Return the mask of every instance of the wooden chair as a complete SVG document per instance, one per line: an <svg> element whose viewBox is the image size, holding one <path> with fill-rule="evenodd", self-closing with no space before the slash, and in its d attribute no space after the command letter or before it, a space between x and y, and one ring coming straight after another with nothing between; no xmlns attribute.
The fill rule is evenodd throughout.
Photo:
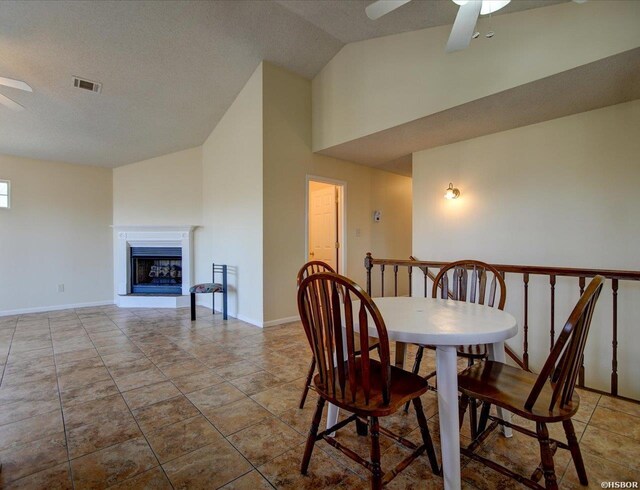
<svg viewBox="0 0 640 490"><path fill-rule="evenodd" d="M449 264L443 267L435 277L432 290L432 297L437 298L450 299L485 305L503 310L506 300L506 285L503 277L493 266L476 260L461 260ZM473 364L474 360L487 359L487 349L485 344L479 345L458 346L457 355L468 359L468 365ZM470 419L472 436L476 434L477 420L476 402L472 399L471 404ZM418 374L425 347L432 347L419 344L412 372ZM426 379L432 378L436 374L435 370L427 375ZM448 278L451 272L452 278ZM409 409L407 404L405 411Z"/></svg>
<svg viewBox="0 0 640 490"><path fill-rule="evenodd" d="M546 489L558 489L554 467L553 456L558 447L570 450L581 485L587 485L588 481L580 450L571 419L579 407L579 398L574 389L594 309L605 280L603 276L596 276L588 286L569 317L539 375L498 362L482 361L469 367L458 376L459 389L462 393L460 405L460 423L462 424L468 400L474 398L483 402L479 433L468 447L461 450L463 454L487 466L532 488L544 488L537 483L543 475ZM475 450L498 425L505 425L524 434L537 438L540 446L541 463L528 479L494 462L475 454ZM492 403L537 424L535 432L489 415ZM569 444L549 438L547 424L561 421ZM490 427L485 426L491 420Z"/></svg>
<svg viewBox="0 0 640 490"><path fill-rule="evenodd" d="M335 270L328 264L322 261L316 261L318 260L308 262L302 266L297 275L297 283L298 287L305 278L314 273L323 272L330 272L335 273ZM312 358L305 382L305 384L299 405L300 410L304 407L315 369L316 364L315 357ZM376 349L378 344L378 340L374 338L370 338L369 341L370 350Z"/></svg>
<svg viewBox="0 0 640 490"><path fill-rule="evenodd" d="M301 320L318 366L318 372L313 381L319 397L306 445L301 466L301 473L306 475L315 441L323 439L346 455L372 472L371 488L378 489L390 481L416 458L426 451L434 474L439 472L435 453L420 398L428 390L428 384L423 378L391 365L388 336L384 320L376 306L367 293L351 280L334 273L323 272L310 275L302 281L298 290L297 299ZM413 401L423 443L419 446L380 427L378 418L396 413L408 401ZM371 461L365 460L329 435L353 421L368 419L371 438ZM381 433L410 448L414 451L391 471L384 474L381 467L379 437ZM318 434L318 428L326 400L349 413L349 417ZM369 357L369 325L372 321L379 339L380 362ZM356 338L360 339L361 351L359 356L356 349ZM355 322L359 323L359 332L355 332Z"/></svg>

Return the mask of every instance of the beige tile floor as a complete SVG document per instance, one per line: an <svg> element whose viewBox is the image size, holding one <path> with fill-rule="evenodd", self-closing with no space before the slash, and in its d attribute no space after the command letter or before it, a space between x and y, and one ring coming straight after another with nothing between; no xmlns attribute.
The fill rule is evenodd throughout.
<svg viewBox="0 0 640 490"><path fill-rule="evenodd" d="M296 409L309 358L308 347L299 323L262 330L236 320L223 321L203 308L196 323L189 322L189 310L128 310L110 307L61 311L0 318L0 463L0 487L5 488L249 488L367 488L367 472L322 441L315 448L308 477L301 476L298 469L315 399L312 392L304 410ZM600 481L640 481L640 405L583 392L583 402L575 423L593 488L600 488ZM482 452L512 467L530 472L537 463L535 444L517 435L510 441L497 434L486 442ZM442 479L432 476L425 458L416 461L388 486L392 488L442 488ZM517 485L472 462L463 461L464 488L476 489L513 488ZM414 415L398 414L385 420L385 425L414 441L420 440ZM568 456L560 450L555 461L564 488L579 486ZM436 399L428 392L423 401L436 446L438 439ZM393 442L383 439L383 468L394 464L405 455ZM337 436L366 456L369 442L347 429ZM430 369L431 358L423 368Z"/></svg>

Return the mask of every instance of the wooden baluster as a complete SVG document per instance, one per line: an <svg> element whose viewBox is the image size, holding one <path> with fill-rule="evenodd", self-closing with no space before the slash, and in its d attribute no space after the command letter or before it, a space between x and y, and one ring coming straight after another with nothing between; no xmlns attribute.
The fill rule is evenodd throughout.
<svg viewBox="0 0 640 490"><path fill-rule="evenodd" d="M426 266L424 269L423 267L424 281L424 297L426 298L428 295L428 269Z"/></svg>
<svg viewBox="0 0 640 490"><path fill-rule="evenodd" d="M555 294L556 276L553 274L550 275L551 297L551 312L550 321L551 319L550 328L550 351L553 349L555 338Z"/></svg>
<svg viewBox="0 0 640 490"><path fill-rule="evenodd" d="M381 297L384 297L384 277L385 265L383 264L380 265L381 273Z"/></svg>
<svg viewBox="0 0 640 490"><path fill-rule="evenodd" d="M399 267L398 265L394 265L394 296L398 297L398 271Z"/></svg>
<svg viewBox="0 0 640 490"><path fill-rule="evenodd" d="M618 339L617 318L618 279L612 279L613 322L612 359L611 389L611 393L614 397L618 395L618 382L617 363L618 365L617 356Z"/></svg>
<svg viewBox="0 0 640 490"><path fill-rule="evenodd" d="M578 387L584 387L585 377L584 358L584 354L583 354L580 362L580 366L578 378ZM583 295L585 287L586 281L584 276L580 276L579 281L580 297Z"/></svg>
<svg viewBox="0 0 640 490"><path fill-rule="evenodd" d="M409 297L413 296L412 295L412 266L408 266L409 287Z"/></svg>
<svg viewBox="0 0 640 490"><path fill-rule="evenodd" d="M528 320L528 293L529 277L529 273L523 273L524 289L524 313L523 336L524 337L523 344L523 361L525 369L529 369L528 337L528 331L529 327Z"/></svg>
<svg viewBox="0 0 640 490"><path fill-rule="evenodd" d="M366 271L366 284L367 292L371 297L371 271L373 266L372 261L373 260L370 252L368 252L365 257L364 264Z"/></svg>

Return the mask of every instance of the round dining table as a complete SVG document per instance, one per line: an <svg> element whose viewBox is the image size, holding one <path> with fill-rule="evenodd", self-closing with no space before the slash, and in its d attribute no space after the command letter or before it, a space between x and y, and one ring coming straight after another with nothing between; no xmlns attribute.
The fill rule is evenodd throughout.
<svg viewBox="0 0 640 490"><path fill-rule="evenodd" d="M389 340L396 342L396 366L404 367L406 343L436 346L436 361L438 405L444 485L446 489L457 489L461 488L457 368L456 347L460 345L487 344L489 359L505 363L504 341L516 335L518 327L516 319L510 314L499 309L467 302L419 297L385 297L373 299L385 322ZM337 422L338 408L329 404L327 428ZM373 322L369 322L369 336L377 337L378 333ZM511 414L498 410L498 416L508 421ZM504 435L511 435L509 430Z"/></svg>

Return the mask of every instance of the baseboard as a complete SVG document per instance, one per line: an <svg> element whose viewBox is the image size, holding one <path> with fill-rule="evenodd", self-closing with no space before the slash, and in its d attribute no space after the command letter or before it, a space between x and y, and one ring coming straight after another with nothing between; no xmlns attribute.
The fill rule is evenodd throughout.
<svg viewBox="0 0 640 490"><path fill-rule="evenodd" d="M263 324L264 327L269 327L295 322L300 320L300 319L299 315L295 316L283 318L282 318L265 322Z"/></svg>
<svg viewBox="0 0 640 490"><path fill-rule="evenodd" d="M234 317L242 321L261 328L270 327L293 322L301 320L299 316L295 316L277 319L266 322L258 321L240 314ZM211 295L196 295L196 305L211 309L212 307ZM220 295L216 297L216 312L220 313L222 312L217 309L222 307L222 298ZM229 312L230 319L233 315Z"/></svg>
<svg viewBox="0 0 640 490"><path fill-rule="evenodd" d="M57 305L38 307L10 310L6 310L0 311L0 317L5 316L9 316L33 313L37 313L70 309L90 307L113 305L115 303L111 300L103 301L73 304Z"/></svg>
<svg viewBox="0 0 640 490"><path fill-rule="evenodd" d="M237 315L237 319L250 324L257 327L262 328L264 327L263 322L256 321L255 319L250 318L243 315Z"/></svg>

